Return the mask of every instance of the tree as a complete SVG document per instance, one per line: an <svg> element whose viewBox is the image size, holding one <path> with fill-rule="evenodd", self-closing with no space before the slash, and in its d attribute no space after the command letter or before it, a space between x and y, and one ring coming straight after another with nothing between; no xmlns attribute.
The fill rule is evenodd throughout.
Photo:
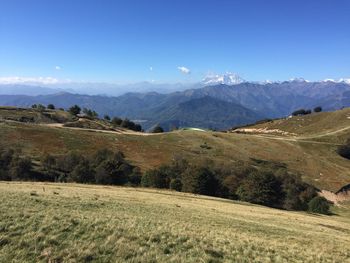
<svg viewBox="0 0 350 263"><path fill-rule="evenodd" d="M122 119L117 117L113 117L112 121L111 122L113 126L120 126L123 120Z"/></svg>
<svg viewBox="0 0 350 263"><path fill-rule="evenodd" d="M308 208L309 212L323 214L330 214L330 210L329 212L330 206L328 200L323 197L319 196L315 196L308 204Z"/></svg>
<svg viewBox="0 0 350 263"><path fill-rule="evenodd" d="M104 114L104 119L108 121L110 121L110 116L106 114L105 116Z"/></svg>
<svg viewBox="0 0 350 263"><path fill-rule="evenodd" d="M177 191L179 191L179 193L182 189L182 183L180 179L178 178L174 178L176 179L172 179L170 182L170 189Z"/></svg>
<svg viewBox="0 0 350 263"><path fill-rule="evenodd" d="M94 171L90 165L89 161L85 159L82 159L77 166L75 166L73 170L68 177L68 180L71 181L81 183L93 183L95 180L95 176Z"/></svg>
<svg viewBox="0 0 350 263"><path fill-rule="evenodd" d="M46 108L44 105L40 104L39 105L38 103L37 108L39 111L44 111Z"/></svg>
<svg viewBox="0 0 350 263"><path fill-rule="evenodd" d="M10 165L9 173L11 177L12 180L26 180L31 179L31 175L32 163L30 159L28 158L21 158L17 156L17 157L13 159Z"/></svg>
<svg viewBox="0 0 350 263"><path fill-rule="evenodd" d="M170 174L171 172L170 167L164 165L160 167L159 168L146 171L146 173L142 176L141 181L141 185L145 187L164 188L169 188L170 179L171 175Z"/></svg>
<svg viewBox="0 0 350 263"><path fill-rule="evenodd" d="M77 105L73 105L75 106L70 107L68 111L70 113L73 115L77 115L80 114L81 110L81 108Z"/></svg>
<svg viewBox="0 0 350 263"><path fill-rule="evenodd" d="M268 172L252 172L243 180L236 193L241 200L253 203L274 207L279 207L282 201L283 195L280 182L272 173Z"/></svg>
<svg viewBox="0 0 350 263"><path fill-rule="evenodd" d="M162 127L158 125L157 126L156 125L152 131L152 133L163 133L164 131Z"/></svg>
<svg viewBox="0 0 350 263"><path fill-rule="evenodd" d="M31 108L36 109L37 108L37 104L33 104L31 107Z"/></svg>
<svg viewBox="0 0 350 263"><path fill-rule="evenodd" d="M219 183L215 176L213 172L206 167L197 167L193 166L195 167L191 167L184 172L182 176L182 181L183 185L182 190L185 192L189 192L197 194L201 194L206 195L215 196L219 185Z"/></svg>
<svg viewBox="0 0 350 263"><path fill-rule="evenodd" d="M92 118L96 118L98 117L98 113L95 111L90 109L84 108L83 109L83 113L86 114L87 117Z"/></svg>
<svg viewBox="0 0 350 263"><path fill-rule="evenodd" d="M322 111L322 107L318 106L319 107L316 107L312 110L316 113L321 112Z"/></svg>
<svg viewBox="0 0 350 263"><path fill-rule="evenodd" d="M55 106L52 104L48 104L47 107L48 109L53 110L55 109Z"/></svg>

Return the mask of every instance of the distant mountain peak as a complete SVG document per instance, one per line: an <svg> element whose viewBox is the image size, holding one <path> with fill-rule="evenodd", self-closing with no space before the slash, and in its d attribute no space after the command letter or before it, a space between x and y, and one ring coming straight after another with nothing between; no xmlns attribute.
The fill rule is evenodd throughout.
<svg viewBox="0 0 350 263"><path fill-rule="evenodd" d="M236 85L247 81L243 80L238 74L230 72L226 72L225 74L212 74L205 77L202 81L203 84L206 85L214 85L221 84L232 85Z"/></svg>
<svg viewBox="0 0 350 263"><path fill-rule="evenodd" d="M350 84L350 79L346 79L342 78L338 80L332 79L328 78L330 79L326 79L321 82L328 82L339 83L343 83Z"/></svg>
<svg viewBox="0 0 350 263"><path fill-rule="evenodd" d="M298 82L299 83L308 82L310 81L303 79L305 78L298 77L300 78L294 78L290 79L290 82Z"/></svg>

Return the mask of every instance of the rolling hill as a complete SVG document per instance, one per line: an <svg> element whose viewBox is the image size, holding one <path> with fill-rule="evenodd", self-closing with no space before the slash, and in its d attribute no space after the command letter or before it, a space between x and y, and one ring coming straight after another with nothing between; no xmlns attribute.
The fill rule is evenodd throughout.
<svg viewBox="0 0 350 263"><path fill-rule="evenodd" d="M285 120L277 120L268 124L274 130L283 130L291 133L295 133L294 127L296 126L300 128L300 134L262 133L256 134L247 133L217 132L206 132L191 130L179 130L172 132L160 134L154 134L120 131L102 131L94 129L63 127L45 123L39 124L5 120L0 122L0 148L15 148L39 160L44 153L62 154L71 151L81 152L86 155L94 153L97 149L108 148L114 150L121 150L132 163L140 167L143 171L169 162L176 156L184 157L193 162L199 162L208 160L233 165L244 162L255 166L257 161L279 162L286 165L289 170L301 174L304 180L320 189L335 191L350 183L350 162L337 154L336 149L350 137L349 120L350 108L339 111L327 112L305 116L303 121L298 116ZM202 149L203 143L211 147ZM304 126L300 127L301 122Z"/></svg>

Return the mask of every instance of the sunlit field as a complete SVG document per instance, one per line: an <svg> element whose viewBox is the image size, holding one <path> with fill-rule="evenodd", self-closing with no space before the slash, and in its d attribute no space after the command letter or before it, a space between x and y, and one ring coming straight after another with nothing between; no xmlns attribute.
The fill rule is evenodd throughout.
<svg viewBox="0 0 350 263"><path fill-rule="evenodd" d="M216 198L166 191L132 188L70 184L25 183L0 182L0 262L165 262L346 262L350 260L350 220L345 210L337 207L333 216L323 216L299 212L290 212Z"/></svg>

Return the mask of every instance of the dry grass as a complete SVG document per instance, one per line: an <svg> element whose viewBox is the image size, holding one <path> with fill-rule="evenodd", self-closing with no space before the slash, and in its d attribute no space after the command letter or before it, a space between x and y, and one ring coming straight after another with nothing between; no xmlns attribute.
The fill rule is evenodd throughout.
<svg viewBox="0 0 350 263"><path fill-rule="evenodd" d="M1 182L0 187L0 261L6 262L183 262L349 262L350 222L349 217L337 208L338 216L320 216L297 212L289 212L220 199L166 191L112 187L64 184L25 183L9 183Z"/></svg>
<svg viewBox="0 0 350 263"><path fill-rule="evenodd" d="M39 159L43 153L60 154L73 150L82 152L84 154L90 154L101 148L108 148L112 150L121 150L132 163L146 170L170 161L175 156L181 156L187 158L193 162L203 161L208 159L234 165L238 162L250 162L252 158L286 163L291 171L300 173L306 181L322 189L335 191L350 182L350 162L336 154L337 145L312 143L312 141L286 141L241 134L211 132L179 131L151 136L141 136L129 134L117 134L60 128L47 127L34 124L8 123L0 123L0 147L9 147L21 149L24 153ZM209 149L199 147L205 143L211 148Z"/></svg>

